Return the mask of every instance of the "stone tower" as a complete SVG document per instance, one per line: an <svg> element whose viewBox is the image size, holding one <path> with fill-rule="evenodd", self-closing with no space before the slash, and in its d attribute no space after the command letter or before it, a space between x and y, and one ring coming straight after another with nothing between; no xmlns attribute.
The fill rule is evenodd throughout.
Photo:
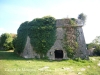
<svg viewBox="0 0 100 75"><path fill-rule="evenodd" d="M56 25L57 29L56 32L57 30L56 35L57 38L54 44L48 52L47 55L49 58L50 59L54 60L58 58L67 59L68 59L67 54L67 53L63 47L62 39L63 40L64 39L64 35L65 31L63 27L65 27L69 26L68 21L67 23L67 19L59 19L56 21ZM83 24L82 26L82 21L80 20L76 20L77 24L77 26L76 27L79 34L77 38L78 45L78 49L76 51L75 57L79 57L83 59L88 59L88 52L86 48L86 45L84 35L82 28ZM60 55L62 56L59 56Z"/></svg>
<svg viewBox="0 0 100 75"><path fill-rule="evenodd" d="M49 51L48 49L47 56L48 58L52 60L55 60L60 58L61 59L68 59L66 50L63 48L63 44L64 45L62 42L64 38L64 35L65 31L63 27L65 27L69 26L67 19L57 19L56 22L56 29L57 27L56 32L56 38L57 36L55 43L54 44L50 49ZM80 20L76 20L77 26L76 26L79 33L79 36L77 38L78 47L76 51L75 57L79 57L84 59L88 59L88 52L86 48L86 45L84 35L82 28L83 24L82 26L82 21ZM22 57L27 58L33 58L38 57L39 59L40 55L37 54L33 49L33 48L30 43L30 39L28 35L27 37L27 41L24 49L22 53L21 54Z"/></svg>

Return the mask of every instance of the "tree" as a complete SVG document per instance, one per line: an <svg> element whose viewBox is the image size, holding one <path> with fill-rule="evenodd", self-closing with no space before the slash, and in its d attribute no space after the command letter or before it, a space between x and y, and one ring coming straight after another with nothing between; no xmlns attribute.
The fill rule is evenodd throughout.
<svg viewBox="0 0 100 75"><path fill-rule="evenodd" d="M10 34L13 39L16 38L17 35L13 33L10 33Z"/></svg>
<svg viewBox="0 0 100 75"><path fill-rule="evenodd" d="M86 19L86 15L85 15L82 13L78 15L78 19L82 20L84 26Z"/></svg>
<svg viewBox="0 0 100 75"><path fill-rule="evenodd" d="M100 56L100 45L96 45L98 46L95 46L94 53L94 55Z"/></svg>
<svg viewBox="0 0 100 75"><path fill-rule="evenodd" d="M0 48L6 50L14 48L13 47L12 40L13 40L12 36L8 33L5 33L1 35L0 40Z"/></svg>
<svg viewBox="0 0 100 75"><path fill-rule="evenodd" d="M91 42L94 44L94 48L95 48L93 53L95 54L93 55L97 55L100 56L100 36L98 36Z"/></svg>
<svg viewBox="0 0 100 75"><path fill-rule="evenodd" d="M12 43L13 48L12 46L13 50L15 47L16 42L17 38L17 35L13 33L10 33L11 37L13 38Z"/></svg>
<svg viewBox="0 0 100 75"><path fill-rule="evenodd" d="M96 47L98 45L94 43L90 43L85 45L87 45L87 48L88 50Z"/></svg>
<svg viewBox="0 0 100 75"><path fill-rule="evenodd" d="M92 42L96 44L100 44L100 36L96 36L96 37Z"/></svg>
<svg viewBox="0 0 100 75"><path fill-rule="evenodd" d="M14 37L12 42L13 46L14 50L15 49L17 40L17 36L15 37Z"/></svg>
<svg viewBox="0 0 100 75"><path fill-rule="evenodd" d="M0 37L0 50L1 48L1 35Z"/></svg>

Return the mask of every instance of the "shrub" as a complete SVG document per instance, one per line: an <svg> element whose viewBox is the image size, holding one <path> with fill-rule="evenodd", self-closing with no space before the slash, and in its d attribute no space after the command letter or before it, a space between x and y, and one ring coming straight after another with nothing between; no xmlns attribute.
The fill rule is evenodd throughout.
<svg viewBox="0 0 100 75"><path fill-rule="evenodd" d="M97 45L94 50L94 55L100 56L100 45Z"/></svg>
<svg viewBox="0 0 100 75"><path fill-rule="evenodd" d="M13 49L13 47L12 40L13 40L12 36L8 33L5 33L1 35L0 40L0 48L6 50Z"/></svg>

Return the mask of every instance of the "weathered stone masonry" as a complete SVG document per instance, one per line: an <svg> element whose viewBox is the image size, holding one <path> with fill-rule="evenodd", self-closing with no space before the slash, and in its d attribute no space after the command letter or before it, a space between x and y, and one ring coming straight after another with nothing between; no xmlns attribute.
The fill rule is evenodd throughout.
<svg viewBox="0 0 100 75"><path fill-rule="evenodd" d="M56 28L57 26L56 33L56 38L57 36L56 40L54 44L51 48L47 53L48 58L52 60L54 60L60 57L57 57L58 56L57 53L62 55L60 56L62 59L68 59L67 54L68 53L64 50L62 40L64 39L64 35L65 31L63 27L66 26L68 26L69 25L67 21L67 19L59 19L57 20L56 21ZM79 33L79 36L77 38L78 42L77 40L78 44L78 49L75 51L77 51L75 57L78 57L88 59L88 53L86 47L84 36L84 34L82 28L82 24L80 20L77 20L77 29ZM30 39L28 35L27 37L27 41L24 49L22 53L21 54L22 57L27 58L32 58L39 57L37 58L41 57L33 50L33 48L30 43Z"/></svg>

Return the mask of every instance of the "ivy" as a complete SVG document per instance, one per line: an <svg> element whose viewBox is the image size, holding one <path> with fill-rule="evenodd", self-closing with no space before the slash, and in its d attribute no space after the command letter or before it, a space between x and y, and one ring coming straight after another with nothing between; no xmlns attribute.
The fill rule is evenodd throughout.
<svg viewBox="0 0 100 75"><path fill-rule="evenodd" d="M43 55L46 55L47 51L51 48L55 41L56 37L55 38L56 32L56 24L54 23L56 23L54 18L52 17L47 16L42 18L37 18L32 21L29 23L30 27L29 31L29 35L31 39L31 43L34 48L35 51L39 54L40 54L41 58ZM33 34L30 34L31 33Z"/></svg>
<svg viewBox="0 0 100 75"><path fill-rule="evenodd" d="M77 38L79 35L77 28L78 27L74 25L76 25L75 20L72 19L72 21L70 18L68 23L70 24L66 27L64 27L65 32L64 41L64 48L67 52L67 56L70 58L73 58L76 53L76 51L78 47Z"/></svg>
<svg viewBox="0 0 100 75"><path fill-rule="evenodd" d="M23 23L22 23L18 29L17 33L17 37L15 47L15 52L19 54L23 51L26 43L27 38L28 26L28 21L27 21Z"/></svg>
<svg viewBox="0 0 100 75"><path fill-rule="evenodd" d="M42 18L37 18L29 22L25 22L21 24L18 30L17 36L17 40L16 51L19 53L21 53L23 50L25 46L27 37L28 36L30 37L31 45L32 45L34 49L32 50L34 50L39 54L40 54L41 57L43 57L43 55L46 55L47 51L52 47L56 39L56 22L55 18L48 16L46 16Z"/></svg>

